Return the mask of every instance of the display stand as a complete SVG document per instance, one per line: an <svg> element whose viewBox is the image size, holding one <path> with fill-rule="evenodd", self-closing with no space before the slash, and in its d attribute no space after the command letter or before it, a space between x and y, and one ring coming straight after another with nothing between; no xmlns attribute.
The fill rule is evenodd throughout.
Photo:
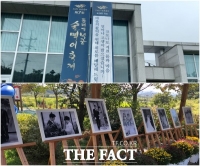
<svg viewBox="0 0 200 166"><path fill-rule="evenodd" d="M148 150L149 149L152 147L149 145L153 145L153 147L157 147L156 146L155 142L157 142L159 147L161 146L160 139L159 141L159 136L158 135L162 132L160 131L149 133L147 133L145 127L144 128L145 130L145 135L144 133L146 142L147 145ZM144 124L143 122L142 122L139 127L138 129L138 133L139 131L142 127L143 126L145 125Z"/></svg>
<svg viewBox="0 0 200 166"><path fill-rule="evenodd" d="M57 142L61 141L62 143L63 150L64 148L67 149L68 149L68 146L67 141L69 140L73 140L77 149L80 150L81 148L79 143L79 139L83 137L81 136L73 136L75 137L62 138L49 141L44 141L45 143L49 143L49 147L50 155L48 164L51 165L56 165L55 151ZM72 164L71 160L66 160L67 165L72 165ZM83 165L87 165L86 164L85 160L83 160L81 161ZM66 153L65 154L66 156Z"/></svg>
<svg viewBox="0 0 200 166"><path fill-rule="evenodd" d="M103 132L97 133L93 133L91 129L90 131L90 137L88 143L86 147L86 149L88 149L92 147L94 149L95 165L98 164L98 151L97 147L98 147L100 141L96 141L99 140L101 140L102 144L103 147L107 147L105 138L105 134L108 134L110 142L113 143L114 140L112 135L113 131ZM100 98L101 90L101 84L91 84L91 97L94 98ZM112 145L112 147L115 153L117 152L117 149L115 145Z"/></svg>
<svg viewBox="0 0 200 166"><path fill-rule="evenodd" d="M100 142L101 141L97 141L97 138L98 140L100 136L100 138L102 143L102 147L106 147L108 150L107 146L105 136L105 134L108 134L110 142L111 142L111 146L113 149L115 154L117 153L117 149L115 145L113 143L114 139L112 135L113 131L110 131L98 133L92 133L92 130L91 132L90 136L91 135L87 145L86 148L87 149L92 147L94 149L95 165L99 164L98 163L98 150L97 148Z"/></svg>
<svg viewBox="0 0 200 166"><path fill-rule="evenodd" d="M156 146L155 142L158 142L158 145L160 148L161 144L158 136L159 132L153 132L151 133L145 133L145 137L147 145L147 148L150 149L151 148L150 144L154 145L153 146L153 147L157 147ZM154 136L155 134L155 138Z"/></svg>
<svg viewBox="0 0 200 166"><path fill-rule="evenodd" d="M196 125L197 127L197 124L192 124L190 125L185 125L185 132L186 136L195 136L199 136L197 129ZM188 129L190 131L190 135L188 133Z"/></svg>
<svg viewBox="0 0 200 166"><path fill-rule="evenodd" d="M139 148L136 148L140 150L141 150L142 154L144 152L143 145L142 147L141 138L139 137L144 136L144 134L140 134L135 136L128 137L126 138L123 133L123 140L125 141L129 141L130 142L131 141L132 142L136 140L138 142ZM119 129L118 129L114 138L114 141L116 141L116 140L120 133L120 132L124 133L122 131L122 127L121 125ZM124 144L126 145L124 145L126 149L131 148L131 144L128 143L128 145Z"/></svg>
<svg viewBox="0 0 200 166"><path fill-rule="evenodd" d="M175 141L174 136L173 138L172 130L173 130L175 129L171 129L163 130L161 128L161 132L163 144L164 145L172 143L170 142L171 140Z"/></svg>
<svg viewBox="0 0 200 166"><path fill-rule="evenodd" d="M31 142L31 143L20 144L16 145L12 145L4 147L1 147L1 165L7 165L4 151L6 150L15 149L16 149L21 161L22 165L29 165L29 164L24 153L23 148L23 147L27 147L36 145L36 144L35 142Z"/></svg>
<svg viewBox="0 0 200 166"><path fill-rule="evenodd" d="M162 141L163 145L167 145L168 143L168 146L171 142L171 140L175 141L172 133L172 130L175 130L173 128L163 129L163 127L161 122L159 119L159 123L161 132Z"/></svg>
<svg viewBox="0 0 200 166"><path fill-rule="evenodd" d="M174 133L175 137L176 140L181 139L185 137L183 131L182 130L182 126L180 127L174 128L173 135Z"/></svg>

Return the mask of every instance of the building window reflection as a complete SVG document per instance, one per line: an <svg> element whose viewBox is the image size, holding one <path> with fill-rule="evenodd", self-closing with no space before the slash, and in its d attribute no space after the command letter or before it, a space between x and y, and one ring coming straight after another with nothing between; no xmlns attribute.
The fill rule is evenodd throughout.
<svg viewBox="0 0 200 166"><path fill-rule="evenodd" d="M13 62L14 57L14 53L1 53L1 73L2 75L11 74Z"/></svg>
<svg viewBox="0 0 200 166"><path fill-rule="evenodd" d="M63 54L58 54L56 55L48 55L47 62L45 77L45 82L59 82L61 70L62 66Z"/></svg>
<svg viewBox="0 0 200 166"><path fill-rule="evenodd" d="M188 80L188 82L191 82L199 78L199 55L191 54L185 54L184 57L185 61L186 69Z"/></svg>
<svg viewBox="0 0 200 166"><path fill-rule="evenodd" d="M22 27L19 44L18 51L23 52L46 52L48 35L50 21L50 17L48 16L27 15L26 15L24 15L23 24L22 22Z"/></svg>
<svg viewBox="0 0 200 166"><path fill-rule="evenodd" d="M17 54L17 56L14 71L13 82L42 82L44 66L45 58L45 54L36 54L29 53L25 54Z"/></svg>

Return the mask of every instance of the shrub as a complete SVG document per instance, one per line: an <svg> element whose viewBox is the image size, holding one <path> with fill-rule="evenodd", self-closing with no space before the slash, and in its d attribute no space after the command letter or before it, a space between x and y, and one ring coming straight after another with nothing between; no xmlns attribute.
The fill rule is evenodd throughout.
<svg viewBox="0 0 200 166"><path fill-rule="evenodd" d="M160 165L166 165L170 163L171 159L171 155L168 153L162 148L159 148L155 147L157 148L152 148L150 149L146 152L144 154L153 158L154 159L155 159L159 166Z"/></svg>
<svg viewBox="0 0 200 166"><path fill-rule="evenodd" d="M199 143L200 142L198 137L196 137L186 136L186 140L195 141L193 142Z"/></svg>
<svg viewBox="0 0 200 166"><path fill-rule="evenodd" d="M172 146L175 146L180 149L185 153L185 157L188 158L193 154L193 149L194 149L192 145L187 142L183 139L181 140L176 141L178 142L172 143Z"/></svg>
<svg viewBox="0 0 200 166"><path fill-rule="evenodd" d="M170 154L172 156L171 161L170 163L175 164L176 164L184 160L185 158L185 154L182 150L175 146L170 145L168 146L167 146L164 148L166 152Z"/></svg>
<svg viewBox="0 0 200 166"><path fill-rule="evenodd" d="M158 164L155 159L150 156L149 156L142 154L136 154L135 157L135 161L137 165L157 165Z"/></svg>
<svg viewBox="0 0 200 166"><path fill-rule="evenodd" d="M186 140L185 141L189 143L189 144L193 146L194 150L193 148L193 153L191 154L195 154L199 153L199 147L198 138L194 137L186 137Z"/></svg>
<svg viewBox="0 0 200 166"><path fill-rule="evenodd" d="M88 116L85 116L84 118L83 125L85 130L90 130L91 126L90 124L90 120Z"/></svg>
<svg viewBox="0 0 200 166"><path fill-rule="evenodd" d="M5 150L5 156L7 164L8 165L21 165L22 164L19 157L17 152L16 149L11 149L13 150Z"/></svg>
<svg viewBox="0 0 200 166"><path fill-rule="evenodd" d="M120 165L127 165L125 163L119 160L109 160L111 161L107 161L103 163L103 166L104 166L113 165L111 166Z"/></svg>
<svg viewBox="0 0 200 166"><path fill-rule="evenodd" d="M38 120L36 115L32 115L23 113L22 114L18 114L17 117L21 133L23 141L23 143L34 142L36 142L36 146L28 147L24 149L25 151L25 153L28 159L29 162L29 160L33 159L33 163L35 159L39 161L44 159L44 158L48 159L49 155L49 153L48 144L43 143L42 141L38 123ZM30 159L29 158L30 155Z"/></svg>

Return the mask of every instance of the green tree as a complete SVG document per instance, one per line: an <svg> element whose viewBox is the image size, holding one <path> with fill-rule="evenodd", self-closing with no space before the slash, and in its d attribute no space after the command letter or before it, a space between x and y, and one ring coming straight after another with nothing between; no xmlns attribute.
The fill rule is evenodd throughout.
<svg viewBox="0 0 200 166"><path fill-rule="evenodd" d="M198 99L199 97L199 84L197 83L191 83L190 85L189 83L188 95L188 99Z"/></svg>
<svg viewBox="0 0 200 166"><path fill-rule="evenodd" d="M86 107L84 102L86 97L87 97L88 93L88 84L60 84L61 88L63 92L67 97L67 98L62 101L67 102L69 102L68 106L70 107L68 108L76 108L78 116L81 129L82 130L84 130L84 126L83 124L84 118L86 114Z"/></svg>
<svg viewBox="0 0 200 166"><path fill-rule="evenodd" d="M37 98L40 93L44 93L46 90L47 89L43 86L39 84L23 84L21 85L22 93L33 93L35 100L36 108L37 106Z"/></svg>
<svg viewBox="0 0 200 166"><path fill-rule="evenodd" d="M157 88L161 88L159 89L163 92L167 90L169 91L170 90L174 90L180 94L181 94L181 98L180 103L178 117L179 115L179 120L182 121L183 119L183 114L182 107L185 106L188 95L190 97L188 98L195 97L193 98L198 98L199 94L199 85L197 84L165 84L164 86L161 84L157 84Z"/></svg>
<svg viewBox="0 0 200 166"><path fill-rule="evenodd" d="M63 93L61 86L62 88L61 84L47 84L47 88L53 91L54 94L56 98L56 109L58 109L58 95L61 94L62 94L62 91Z"/></svg>
<svg viewBox="0 0 200 166"><path fill-rule="evenodd" d="M123 86L124 90L127 94L129 97L130 95L132 100L129 101L132 109L133 109L133 112L136 113L138 111L139 107L138 97L138 93L142 91L151 86L152 86L152 84L144 83L133 83L129 84L125 84L125 86Z"/></svg>
<svg viewBox="0 0 200 166"><path fill-rule="evenodd" d="M108 111L109 116L111 120L111 123L114 123L119 122L119 116L118 118L117 108L119 108L121 104L125 101L126 101L126 93L122 88L123 84L103 84L101 90L101 98L105 99L106 107Z"/></svg>
<svg viewBox="0 0 200 166"><path fill-rule="evenodd" d="M165 93L161 93L155 94L153 98L152 99L153 104L160 108L164 108L166 110L170 110L170 109L175 107L176 105L176 99L172 96L170 92L163 92Z"/></svg>
<svg viewBox="0 0 200 166"><path fill-rule="evenodd" d="M126 83L128 84L106 84L102 86L102 95L101 97L105 99L106 103L106 108L107 106L109 116L111 120L111 123L115 123L115 122L119 124L119 117L117 112L117 108L122 107L131 107L134 115L137 126L138 124L139 126L142 120L140 112L137 110L139 110L139 106L138 97L137 97L139 92L153 85L151 84L145 84L141 83L135 84L131 83L133 84Z"/></svg>

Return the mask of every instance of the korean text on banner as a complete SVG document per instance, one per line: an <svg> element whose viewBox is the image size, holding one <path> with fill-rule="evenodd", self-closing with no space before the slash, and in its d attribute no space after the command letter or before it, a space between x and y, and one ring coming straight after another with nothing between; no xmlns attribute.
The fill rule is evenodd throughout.
<svg viewBox="0 0 200 166"><path fill-rule="evenodd" d="M66 39L65 46L63 61L61 74L60 81L61 82L87 82L88 76L88 54L89 38L90 16L90 3L88 0L87 2L83 1L71 1L70 4L69 15Z"/></svg>
<svg viewBox="0 0 200 166"><path fill-rule="evenodd" d="M92 20L93 24L92 31L92 44L91 67L90 78L90 82L95 83L112 83L113 81L113 58L112 37L112 3L108 2L93 2L92 13Z"/></svg>

